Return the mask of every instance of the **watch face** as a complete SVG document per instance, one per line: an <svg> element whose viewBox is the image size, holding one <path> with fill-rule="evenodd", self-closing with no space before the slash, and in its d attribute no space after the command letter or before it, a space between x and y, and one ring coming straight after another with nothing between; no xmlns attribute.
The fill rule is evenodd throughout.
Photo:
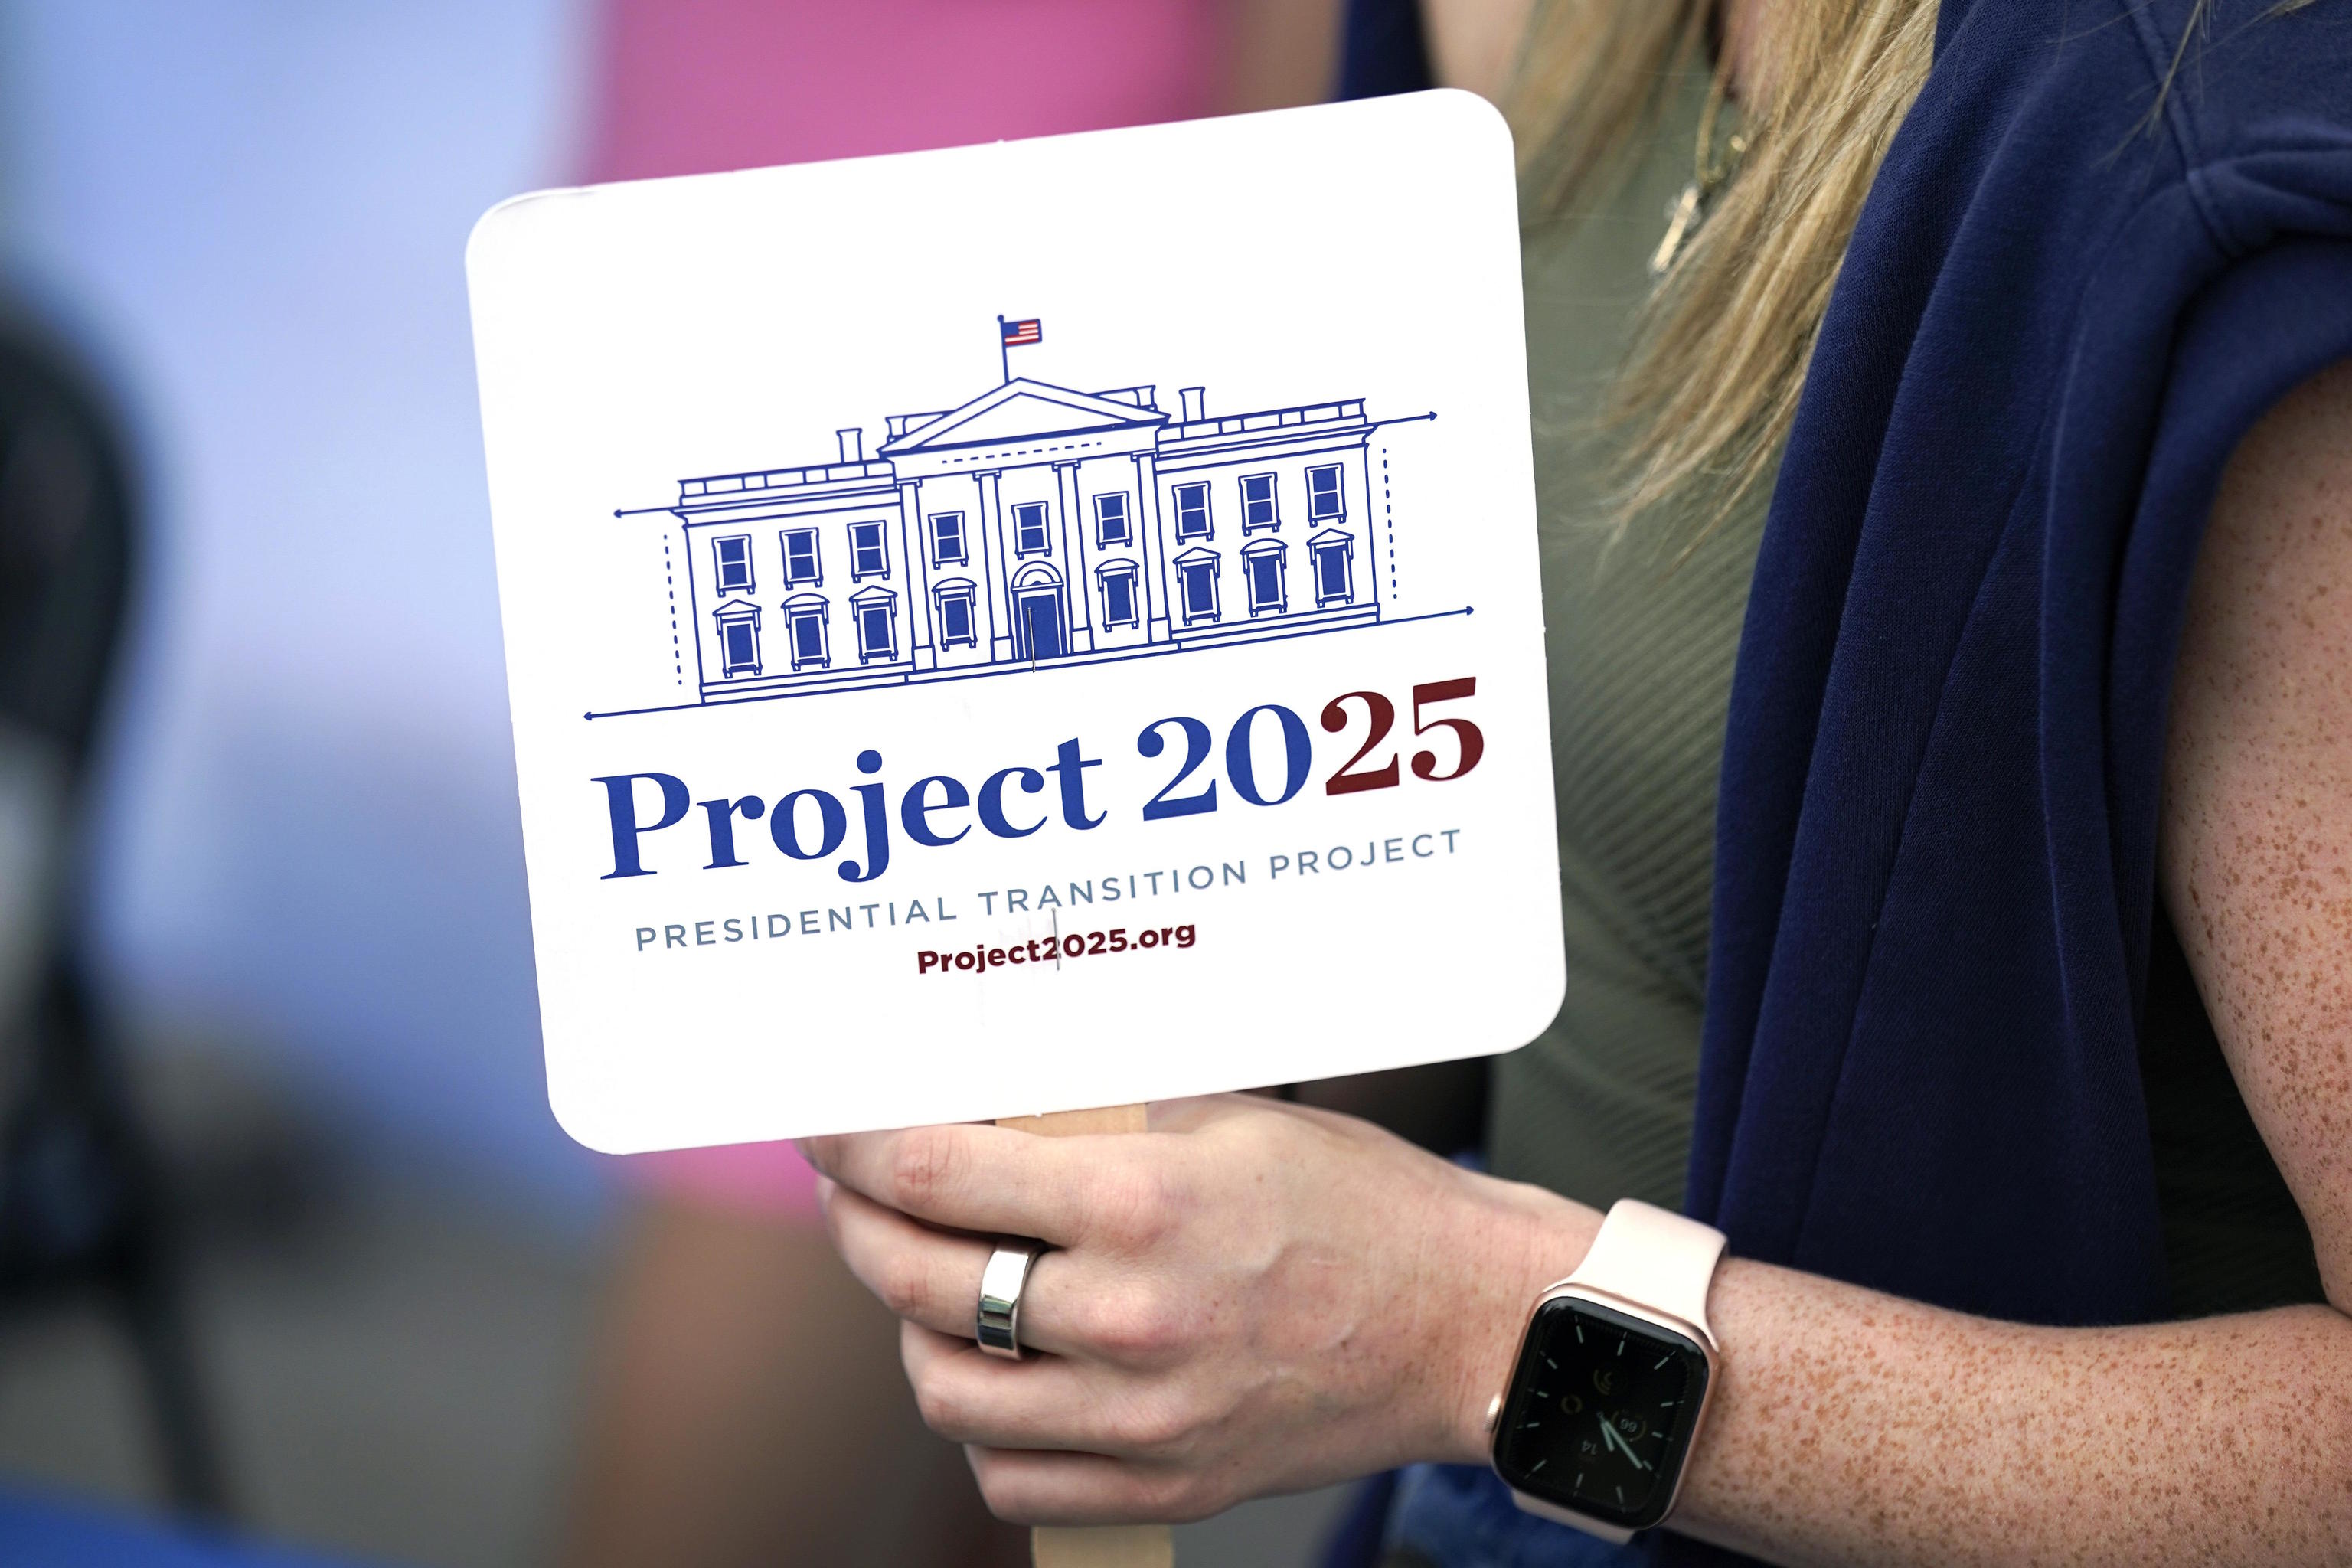
<svg viewBox="0 0 2352 1568"><path fill-rule="evenodd" d="M1494 1455L1497 1471L1517 1489L1629 1529L1643 1529L1664 1517L1707 1384L1706 1354L1692 1339L1591 1301L1564 1297L1543 1304L1537 1313L1496 1427Z"/></svg>

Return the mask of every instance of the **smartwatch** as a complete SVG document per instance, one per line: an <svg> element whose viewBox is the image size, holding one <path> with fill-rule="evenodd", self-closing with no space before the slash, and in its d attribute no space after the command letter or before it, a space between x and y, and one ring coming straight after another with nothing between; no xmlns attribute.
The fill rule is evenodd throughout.
<svg viewBox="0 0 2352 1568"><path fill-rule="evenodd" d="M1488 1408L1493 1465L1524 1510L1619 1543L1664 1521L1674 1508L1686 1459L1706 1414L1720 1355L1706 1320L1707 1293L1727 1241L1722 1232L1654 1205L1627 1198L1612 1205L1576 1271L1543 1292L1534 1306L1508 1384Z"/></svg>

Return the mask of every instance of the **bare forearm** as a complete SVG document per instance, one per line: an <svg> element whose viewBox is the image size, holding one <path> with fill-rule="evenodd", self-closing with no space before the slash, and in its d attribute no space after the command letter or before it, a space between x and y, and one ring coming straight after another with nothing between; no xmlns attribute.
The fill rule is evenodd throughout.
<svg viewBox="0 0 2352 1568"><path fill-rule="evenodd" d="M1694 1456L1676 1526L1777 1563L1903 1564L2316 1564L2352 1562L2352 1320L2321 1306L2126 1330L2054 1330L1989 1321L1763 1265L1731 1262L1718 1279L1710 1305L1727 1354L1707 1431Z"/></svg>

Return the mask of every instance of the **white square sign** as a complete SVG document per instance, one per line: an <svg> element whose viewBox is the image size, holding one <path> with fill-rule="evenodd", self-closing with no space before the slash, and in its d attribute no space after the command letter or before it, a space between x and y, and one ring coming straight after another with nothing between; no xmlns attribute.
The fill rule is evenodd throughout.
<svg viewBox="0 0 2352 1568"><path fill-rule="evenodd" d="M520 196L484 217L467 253L551 1101L576 1139L614 1152L1076 1109L1354 1072L1517 1047L1549 1022L1563 982L1512 157L1507 131L1479 100L1439 92L1281 113Z"/></svg>

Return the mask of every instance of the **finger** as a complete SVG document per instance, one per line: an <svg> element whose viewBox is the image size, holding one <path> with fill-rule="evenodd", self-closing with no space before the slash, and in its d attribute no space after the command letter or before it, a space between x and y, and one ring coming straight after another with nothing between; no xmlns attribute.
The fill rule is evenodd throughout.
<svg viewBox="0 0 2352 1568"><path fill-rule="evenodd" d="M990 1447L1096 1453L1122 1460L1165 1461L1180 1455L1193 1429L1182 1412L1182 1394L1171 1381L1145 1382L1096 1364L1047 1356L1014 1363L983 1354L971 1342L907 1323L901 1326L901 1358L927 1426L950 1441Z"/></svg>
<svg viewBox="0 0 2352 1568"><path fill-rule="evenodd" d="M1202 1479L1177 1468L1147 1465L1093 1454L969 1447L966 1455L985 1501L998 1518L1019 1524L1057 1526L1188 1522L1217 1512L1223 1504L1210 1500L1211 1490Z"/></svg>
<svg viewBox="0 0 2352 1568"><path fill-rule="evenodd" d="M1036 1237L1066 1247L1111 1232L1113 1241L1129 1241L1136 1223L1155 1217L1170 1141L1132 1134L1051 1138L985 1125L947 1125L803 1140L801 1149L820 1172L877 1202L929 1223L978 1232Z"/></svg>
<svg viewBox="0 0 2352 1568"><path fill-rule="evenodd" d="M846 1188L836 1187L825 1205L826 1221L835 1246L853 1273L898 1318L971 1344L975 1336L979 1295L983 1271L996 1243L926 1226ZM1050 1273L1058 1288L1074 1259L1050 1250L1032 1263L1023 1289L1018 1331L1025 1348L1064 1356L1081 1349L1062 1309L1075 1299L1069 1291L1040 1289L1039 1275Z"/></svg>

